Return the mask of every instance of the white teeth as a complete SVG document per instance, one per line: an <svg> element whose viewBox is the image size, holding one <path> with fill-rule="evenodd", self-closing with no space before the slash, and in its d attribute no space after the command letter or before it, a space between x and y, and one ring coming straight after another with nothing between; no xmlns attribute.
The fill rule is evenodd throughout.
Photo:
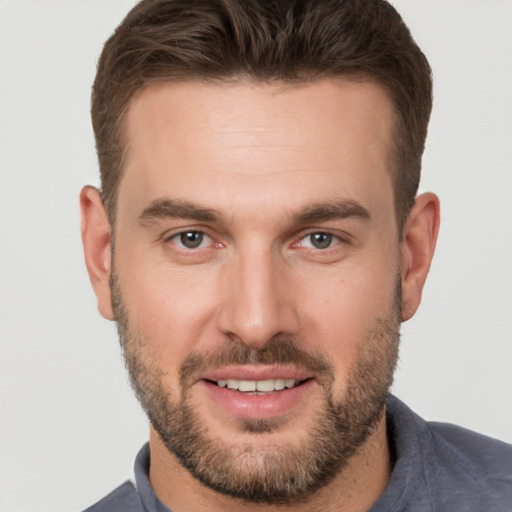
<svg viewBox="0 0 512 512"><path fill-rule="evenodd" d="M256 384L256 390L262 392L269 392L274 391L275 387L274 381L275 380L271 379L270 380L266 380L258 381L254 384Z"/></svg>
<svg viewBox="0 0 512 512"><path fill-rule="evenodd" d="M247 392L256 391L256 381L246 381L240 380L238 389L242 392Z"/></svg>
<svg viewBox="0 0 512 512"><path fill-rule="evenodd" d="M229 389L233 389L238 390L239 388L239 380L229 379L227 381L227 386Z"/></svg>
<svg viewBox="0 0 512 512"><path fill-rule="evenodd" d="M233 390L238 390L242 392L265 392L280 391L286 388L292 388L299 382L294 379L270 379L258 381L251 381L232 379L222 379L217 381L217 385L220 387L226 387Z"/></svg>
<svg viewBox="0 0 512 512"><path fill-rule="evenodd" d="M295 386L296 381L293 379L285 379L284 383L286 388L291 388Z"/></svg>
<svg viewBox="0 0 512 512"><path fill-rule="evenodd" d="M275 390L279 391L284 389L285 387L285 380L283 379L275 379L274 384Z"/></svg>

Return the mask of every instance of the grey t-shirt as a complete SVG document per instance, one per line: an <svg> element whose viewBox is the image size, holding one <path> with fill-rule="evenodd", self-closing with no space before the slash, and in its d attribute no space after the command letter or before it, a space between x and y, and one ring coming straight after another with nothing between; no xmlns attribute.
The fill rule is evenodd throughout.
<svg viewBox="0 0 512 512"><path fill-rule="evenodd" d="M397 398L390 396L387 403L387 425L389 442L395 458L395 462L388 487L369 512L512 512L512 445L507 444L450 424L426 422L414 413ZM135 483L127 481L85 512L171 512L157 497L151 487L148 476L149 468L149 447L146 443L135 460Z"/></svg>

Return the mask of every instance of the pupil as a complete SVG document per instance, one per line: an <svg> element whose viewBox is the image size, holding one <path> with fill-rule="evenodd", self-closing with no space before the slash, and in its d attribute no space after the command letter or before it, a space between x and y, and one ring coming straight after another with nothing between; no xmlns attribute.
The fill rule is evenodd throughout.
<svg viewBox="0 0 512 512"><path fill-rule="evenodd" d="M185 247L190 248L197 248L201 243L203 239L203 234L199 232L187 232L180 235L181 242Z"/></svg>
<svg viewBox="0 0 512 512"><path fill-rule="evenodd" d="M331 235L327 233L314 233L311 237L311 241L313 246L317 248L322 249L329 247L332 241L332 235Z"/></svg>

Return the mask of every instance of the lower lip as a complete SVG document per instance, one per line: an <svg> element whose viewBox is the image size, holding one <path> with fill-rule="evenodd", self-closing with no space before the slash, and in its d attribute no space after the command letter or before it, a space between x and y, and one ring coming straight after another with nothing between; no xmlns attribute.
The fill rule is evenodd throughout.
<svg viewBox="0 0 512 512"><path fill-rule="evenodd" d="M307 394L311 393L316 385L314 380L310 379L296 387L262 394L242 392L226 388L222 388L211 382L204 380L199 383L216 403L221 408L236 417L244 419L268 419L283 416L299 406L305 399Z"/></svg>

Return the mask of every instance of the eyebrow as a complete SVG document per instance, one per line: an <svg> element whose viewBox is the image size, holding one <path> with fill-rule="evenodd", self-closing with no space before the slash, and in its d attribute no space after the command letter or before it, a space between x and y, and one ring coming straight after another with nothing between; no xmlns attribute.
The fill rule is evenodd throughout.
<svg viewBox="0 0 512 512"><path fill-rule="evenodd" d="M324 203L315 204L309 207L293 216L294 221L299 224L304 224L351 218L361 219L359 220L369 221L371 218L370 211L357 202L352 200L343 200Z"/></svg>
<svg viewBox="0 0 512 512"><path fill-rule="evenodd" d="M154 200L138 217L138 221L143 224L154 220L170 218L183 218L196 220L200 222L213 222L220 221L222 217L219 211L214 209L204 208L192 203L181 200L164 198ZM292 222L299 224L304 224L322 222L339 219L354 218L366 221L370 220L371 216L368 210L359 203L352 200L343 200L314 204L292 215Z"/></svg>
<svg viewBox="0 0 512 512"><path fill-rule="evenodd" d="M155 199L138 217L138 221L143 224L149 221L170 218L183 218L192 219L203 222L211 222L218 221L221 216L217 210L200 207L192 203L186 201L169 199Z"/></svg>

